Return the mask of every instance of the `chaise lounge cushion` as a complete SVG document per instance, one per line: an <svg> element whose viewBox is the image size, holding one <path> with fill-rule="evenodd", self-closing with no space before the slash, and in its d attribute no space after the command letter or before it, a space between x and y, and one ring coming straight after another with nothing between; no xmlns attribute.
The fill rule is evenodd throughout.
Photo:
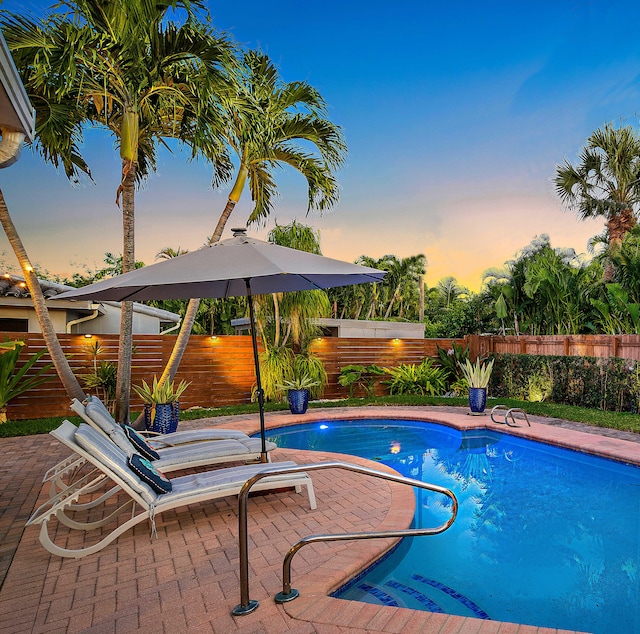
<svg viewBox="0 0 640 634"><path fill-rule="evenodd" d="M98 399L98 398L90 397L85 407L86 414L108 435L111 435L116 424L110 413L104 404Z"/></svg>
<svg viewBox="0 0 640 634"><path fill-rule="evenodd" d="M107 437L98 432L85 423L81 423L75 432L74 436L77 443L120 478L127 486L137 493L149 504L154 504L157 498L157 493L147 483L142 481L129 467L127 463L128 455L117 446Z"/></svg>

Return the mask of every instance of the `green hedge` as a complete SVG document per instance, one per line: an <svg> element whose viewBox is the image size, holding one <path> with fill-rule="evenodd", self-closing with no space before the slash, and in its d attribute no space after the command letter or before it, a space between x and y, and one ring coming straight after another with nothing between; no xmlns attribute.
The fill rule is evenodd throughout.
<svg viewBox="0 0 640 634"><path fill-rule="evenodd" d="M604 410L637 412L640 392L640 365L636 361L614 357L608 358L507 354L497 354L495 360L489 391L491 396L533 401L537 400Z"/></svg>

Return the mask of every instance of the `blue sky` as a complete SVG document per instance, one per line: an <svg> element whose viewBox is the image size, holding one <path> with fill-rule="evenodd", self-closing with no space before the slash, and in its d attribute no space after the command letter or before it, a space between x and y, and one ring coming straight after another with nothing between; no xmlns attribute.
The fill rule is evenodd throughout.
<svg viewBox="0 0 640 634"><path fill-rule="evenodd" d="M347 163L338 175L342 198L335 209L321 217L306 214L306 193L303 179L286 170L279 177L281 192L272 218L281 223L297 218L321 230L323 254L351 261L363 253L376 258L390 252L402 257L424 252L428 260L427 281L430 286L448 274L477 290L484 269L501 265L539 233L549 233L553 246L572 247L586 253L587 238L603 231L602 221L581 222L561 206L551 183L557 163L575 159L589 133L608 122L637 126L640 107L640 48L626 25L639 24L640 4L614 1L456 2L407 1L399 3L345 0L209 3L215 27L228 32L245 48L260 48L271 56L286 81L306 80L320 90L328 103L332 120L343 127L349 148ZM71 187L64 176L26 149L19 163L1 174L0 185L32 260L52 273L68 274L81 264L99 267L105 251L121 253L121 219L114 201L119 175L119 159L107 134L93 130L86 137L85 152L97 183ZM157 170L136 198L137 258L152 264L156 252L166 246L196 249L212 231L228 192L210 189L210 168L204 163L188 163L182 155L163 152ZM227 226L243 225L251 208L246 191ZM32 0L5 0L1 7L13 11L50 5ZM0 241L8 266L14 261L6 241Z"/></svg>

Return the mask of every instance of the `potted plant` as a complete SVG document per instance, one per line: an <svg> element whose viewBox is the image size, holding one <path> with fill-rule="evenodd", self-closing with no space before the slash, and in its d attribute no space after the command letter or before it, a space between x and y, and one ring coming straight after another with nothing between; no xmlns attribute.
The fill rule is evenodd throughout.
<svg viewBox="0 0 640 634"><path fill-rule="evenodd" d="M288 400L291 413L296 414L303 414L307 411L309 399L310 389L320 385L320 381L313 379L309 374L301 374L291 379L284 381L279 385L279 389L287 390Z"/></svg>
<svg viewBox="0 0 640 634"><path fill-rule="evenodd" d="M483 414L486 405L487 393L487 389L493 366L494 360L483 362L478 358L473 364L467 359L459 366L469 386L469 405L472 414Z"/></svg>
<svg viewBox="0 0 640 634"><path fill-rule="evenodd" d="M145 426L149 430L164 434L176 432L179 418L179 399L191 382L182 381L176 386L174 381L167 380L160 385L155 375L151 386L143 380L141 386L132 386L133 391L145 402L144 411Z"/></svg>

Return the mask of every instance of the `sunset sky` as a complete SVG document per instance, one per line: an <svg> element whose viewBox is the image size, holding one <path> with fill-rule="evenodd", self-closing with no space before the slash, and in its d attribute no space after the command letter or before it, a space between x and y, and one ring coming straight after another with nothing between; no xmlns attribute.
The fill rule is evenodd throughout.
<svg viewBox="0 0 640 634"><path fill-rule="evenodd" d="M568 159L574 162L589 133L608 122L637 126L640 107L640 48L628 26L640 23L640 4L634 2L571 0L461 2L346 0L249 2L209 2L214 26L229 33L246 48L259 48L270 55L286 81L306 80L319 90L329 105L331 119L343 128L349 149L346 165L340 172L341 200L335 209L322 217L306 216L306 181L293 172L283 171L278 179L281 195L272 218L282 224L295 218L320 229L323 254L351 261L363 254L377 258L389 252L401 257L424 253L428 262L426 281L431 286L448 274L477 291L484 269L500 266L539 233L550 234L552 245L586 252L587 238L603 231L603 221L581 222L562 207L551 183L556 165ZM0 174L0 185L32 261L51 273L69 275L83 265L99 269L105 252L122 253L121 216L114 202L119 179L119 157L107 132L95 130L86 134L84 150L96 182L75 187L26 147L20 162ZM203 162L189 164L183 154L161 151L158 169L136 198L137 259L150 264L162 247L197 249L212 231L229 192L210 189L211 169ZM10 11L41 10L53 3L30 0L4 0L1 7ZM250 211L250 197L246 191L227 227L243 225ZM4 235L0 243L5 265L17 266ZM249 232L264 237L265 229Z"/></svg>

